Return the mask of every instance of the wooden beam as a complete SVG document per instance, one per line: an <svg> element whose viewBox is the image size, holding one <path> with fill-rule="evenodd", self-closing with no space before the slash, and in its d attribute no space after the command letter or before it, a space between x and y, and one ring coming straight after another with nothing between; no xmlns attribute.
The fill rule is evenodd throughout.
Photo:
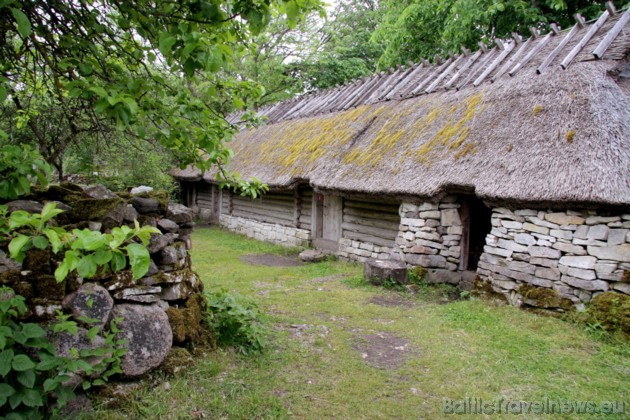
<svg viewBox="0 0 630 420"><path fill-rule="evenodd" d="M421 92L424 88L424 87L447 67L449 66L453 59L449 58L446 62L439 66L427 77L413 90L409 96L414 96Z"/></svg>
<svg viewBox="0 0 630 420"><path fill-rule="evenodd" d="M562 51L566 46L577 34L584 26L585 22L583 17L579 14L574 15L576 23L571 30L562 40L537 69L537 74L542 74L551 63Z"/></svg>
<svg viewBox="0 0 630 420"><path fill-rule="evenodd" d="M459 64L466 56L462 53L458 58L449 65L431 84L425 91L426 94L433 92L437 87Z"/></svg>
<svg viewBox="0 0 630 420"><path fill-rule="evenodd" d="M457 72L444 86L445 89L450 89L463 73L471 67L482 54L482 50L480 49L473 54L468 60Z"/></svg>
<svg viewBox="0 0 630 420"><path fill-rule="evenodd" d="M604 24L608 18L611 14L607 9L595 23L591 25L590 29L578 43L569 53L561 63L561 67L566 70L570 64L573 60L588 43L597 32Z"/></svg>
<svg viewBox="0 0 630 420"><path fill-rule="evenodd" d="M373 226L359 225L357 224L344 222L342 225L343 232L352 232L369 235L392 241L394 240L398 234L398 229L394 230L378 228Z"/></svg>
<svg viewBox="0 0 630 420"><path fill-rule="evenodd" d="M543 38L537 43L535 47L528 52L528 54L513 67L508 74L511 76L513 76L524 66L550 42L555 32L551 31Z"/></svg>
<svg viewBox="0 0 630 420"><path fill-rule="evenodd" d="M508 61L502 66L496 74L492 77L491 82L493 83L497 80L510 69L513 65L527 49L532 42L534 41L535 37L530 37L526 42L521 45L516 53L512 55Z"/></svg>
<svg viewBox="0 0 630 420"><path fill-rule="evenodd" d="M484 57L479 60L476 64L457 87L458 91L467 85L477 72L481 69L496 55L497 51L499 51L498 47L495 47L487 53Z"/></svg>
<svg viewBox="0 0 630 420"><path fill-rule="evenodd" d="M606 51L621 31L630 21L630 7L625 12L610 31L606 35L595 49L593 52L593 56L597 59L601 59Z"/></svg>
<svg viewBox="0 0 630 420"><path fill-rule="evenodd" d="M504 50L501 53L485 71L473 82L473 86L477 86L481 84L489 74L496 69L499 65L510 53L514 48L517 42L509 42L507 46L504 46Z"/></svg>
<svg viewBox="0 0 630 420"><path fill-rule="evenodd" d="M343 231L343 238L361 241L362 242L371 243L375 245L387 247L392 247L395 245L395 241L382 238L366 234L359 233L350 231Z"/></svg>
<svg viewBox="0 0 630 420"><path fill-rule="evenodd" d="M400 218L398 215L388 214L380 212L366 210L360 209L348 208L344 208L344 214L346 214L366 218L370 218L383 220L387 220L391 221L400 222Z"/></svg>

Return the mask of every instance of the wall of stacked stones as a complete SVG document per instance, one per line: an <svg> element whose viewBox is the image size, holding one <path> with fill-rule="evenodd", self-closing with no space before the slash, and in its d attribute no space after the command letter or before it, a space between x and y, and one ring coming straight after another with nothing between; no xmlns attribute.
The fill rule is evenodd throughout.
<svg viewBox="0 0 630 420"><path fill-rule="evenodd" d="M609 290L630 294L630 214L600 214L595 210L557 212L523 209L514 211L504 208L494 208L492 216L492 231L487 237L486 245L479 264L478 274L482 279L489 280L496 291L504 293L515 305L523 304L522 285L546 288L555 291L560 297L568 299L575 304L590 301L594 296Z"/></svg>
<svg viewBox="0 0 630 420"><path fill-rule="evenodd" d="M312 238L310 230L270 223L263 222L242 217L232 216L221 214L220 219L220 225L233 232L241 234L251 238L263 241L267 241L285 246L309 246Z"/></svg>
<svg viewBox="0 0 630 420"><path fill-rule="evenodd" d="M40 250L32 248L21 265L7 258L7 250L0 250L0 284L11 287L16 293L25 297L29 308L28 321L47 323L54 319L58 310L70 314L80 323L81 316L96 319L102 333L107 330L111 320L119 317L120 338L127 340L127 352L122 361L123 375L130 377L138 376L160 365L165 359L173 344L182 344L199 339L201 332L201 312L203 308L202 284L196 273L192 271L189 253L193 223L191 210L180 204L169 203L166 193L116 194L101 186L81 187L71 184L61 184L22 200L8 202L9 211L22 210L38 214L46 202L56 202L58 208L65 211L55 218L58 224L68 230L86 228L95 231L108 232L115 227L125 225L133 226L135 221L158 228L162 234L153 234L148 248L151 258L149 272L139 280L134 280L129 269L113 274L100 271L93 279L83 279L73 272L62 283L57 283L53 274L62 256L53 254L50 249ZM99 335L92 344L87 338L87 329L92 325L83 325L78 336L64 335L57 344L62 354L69 352L71 348L82 348L101 344L105 341Z"/></svg>

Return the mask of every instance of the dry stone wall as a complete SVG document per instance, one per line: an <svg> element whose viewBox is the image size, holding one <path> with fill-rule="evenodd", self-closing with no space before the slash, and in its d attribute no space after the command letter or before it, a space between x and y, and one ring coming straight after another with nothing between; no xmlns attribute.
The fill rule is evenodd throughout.
<svg viewBox="0 0 630 420"><path fill-rule="evenodd" d="M580 211L543 211L524 209L514 211L504 208L494 208L492 216L492 230L487 239L477 273L481 278L490 282L495 290L505 294L512 304L519 305L524 303L536 306L536 302L529 302L523 298L523 291L535 287L553 290L561 298L570 300L574 304L589 302L595 296L609 290L630 294L630 214L604 215L592 210Z"/></svg>
<svg viewBox="0 0 630 420"><path fill-rule="evenodd" d="M57 283L53 275L61 257L48 250L30 249L21 265L7 257L8 251L0 249L0 285L8 286L24 297L29 308L28 321L47 323L55 317L57 310L72 315L80 324L82 317L96 319L98 323L83 326L76 337L68 336L56 343L62 353L69 348L82 348L87 328L97 324L102 332L107 329L111 320L117 317L123 318L118 324L122 338L127 340L127 352L122 361L123 376L133 377L144 374L164 361L173 344L183 344L199 339L201 332L201 313L203 309L202 284L196 273L191 270L191 262L188 252L191 246L190 236L193 226L192 211L181 204L169 203L166 193L116 194L101 186L83 187L71 184L61 184L26 199L5 203L11 211L20 210L39 213L46 202L54 201L64 212L56 217L56 222L67 230L82 229L105 232L117 226L139 224L157 227L162 233L152 235L148 249L151 257L150 268L145 276L136 281L129 270L113 273L99 271L94 278L84 279L73 273L61 283Z"/></svg>
<svg viewBox="0 0 630 420"><path fill-rule="evenodd" d="M263 241L269 241L281 245L291 247L308 246L312 238L310 230L270 223L262 222L246 218L221 214L220 219L220 224L229 230L236 233L242 234L248 237Z"/></svg>

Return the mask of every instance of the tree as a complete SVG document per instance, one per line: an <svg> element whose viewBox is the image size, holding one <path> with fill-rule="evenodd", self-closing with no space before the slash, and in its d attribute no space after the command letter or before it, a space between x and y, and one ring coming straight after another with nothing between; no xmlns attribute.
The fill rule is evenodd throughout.
<svg viewBox="0 0 630 420"><path fill-rule="evenodd" d="M54 163L70 144L78 142L84 135L95 135L113 129L132 137L157 141L174 153L182 165L195 164L202 169L226 163L232 154L224 145L237 130L238 124L231 124L224 116L237 109L245 110L264 92L258 84L230 76L226 70L245 51L253 36L261 31L275 14L285 16L289 25L294 25L302 14L322 9L318 0L227 0L162 2L110 0L71 0L26 1L4 0L0 5L0 103L11 102L16 123L0 131L0 140L15 140L20 135L32 138L48 160ZM253 122L252 113L245 112L243 119L245 123ZM43 132L48 125L56 127L57 132ZM28 133L18 131L28 127ZM247 189L251 184L241 184Z"/></svg>
<svg viewBox="0 0 630 420"><path fill-rule="evenodd" d="M423 58L429 59L438 54L443 56L451 52L457 52L461 46L471 49L477 49L476 45L480 40L490 44L496 39L509 38L513 32L528 36L530 25L546 31L549 23L554 22L565 28L573 24L573 13L581 13L588 19L597 17L604 7L604 0L431 0L388 0L381 3L383 20L374 33L371 41L383 46L384 52L378 62L379 68L385 68L404 63L410 60L416 62ZM629 0L621 0L616 2L620 7L630 2Z"/></svg>

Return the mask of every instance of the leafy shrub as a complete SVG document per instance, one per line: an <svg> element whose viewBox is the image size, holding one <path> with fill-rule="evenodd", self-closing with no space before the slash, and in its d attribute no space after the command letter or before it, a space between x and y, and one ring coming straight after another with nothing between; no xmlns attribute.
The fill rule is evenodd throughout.
<svg viewBox="0 0 630 420"><path fill-rule="evenodd" d="M51 168L37 151L32 149L27 145L17 146L13 145L0 146L0 199L14 199L22 195L30 193L32 181L38 180L42 185L47 185L49 177L51 173Z"/></svg>
<svg viewBox="0 0 630 420"><path fill-rule="evenodd" d="M39 324L23 322L18 319L27 312L23 297L15 294L11 288L1 287L0 292L0 382L0 412L8 414L8 418L41 418L55 401L60 408L74 397L73 389L65 385L73 373L80 372L88 376L95 372L99 372L99 378L93 381L88 380L83 383L83 388L87 389L93 385L103 384L109 376L120 371L120 362L125 350L115 338L115 323L113 331L105 335L105 346L78 352L71 357L59 356L50 341L48 333ZM77 324L62 315L59 322L50 327L53 334L65 333L78 334ZM86 362L86 358L94 356L103 357L100 363L94 366ZM96 334L98 329L91 328L88 335L92 340Z"/></svg>
<svg viewBox="0 0 630 420"><path fill-rule="evenodd" d="M217 335L217 342L224 345L233 346L240 352L245 354L262 352L266 346L267 320L254 301L237 293L231 293L226 290L206 294L208 310L206 320L210 329Z"/></svg>

